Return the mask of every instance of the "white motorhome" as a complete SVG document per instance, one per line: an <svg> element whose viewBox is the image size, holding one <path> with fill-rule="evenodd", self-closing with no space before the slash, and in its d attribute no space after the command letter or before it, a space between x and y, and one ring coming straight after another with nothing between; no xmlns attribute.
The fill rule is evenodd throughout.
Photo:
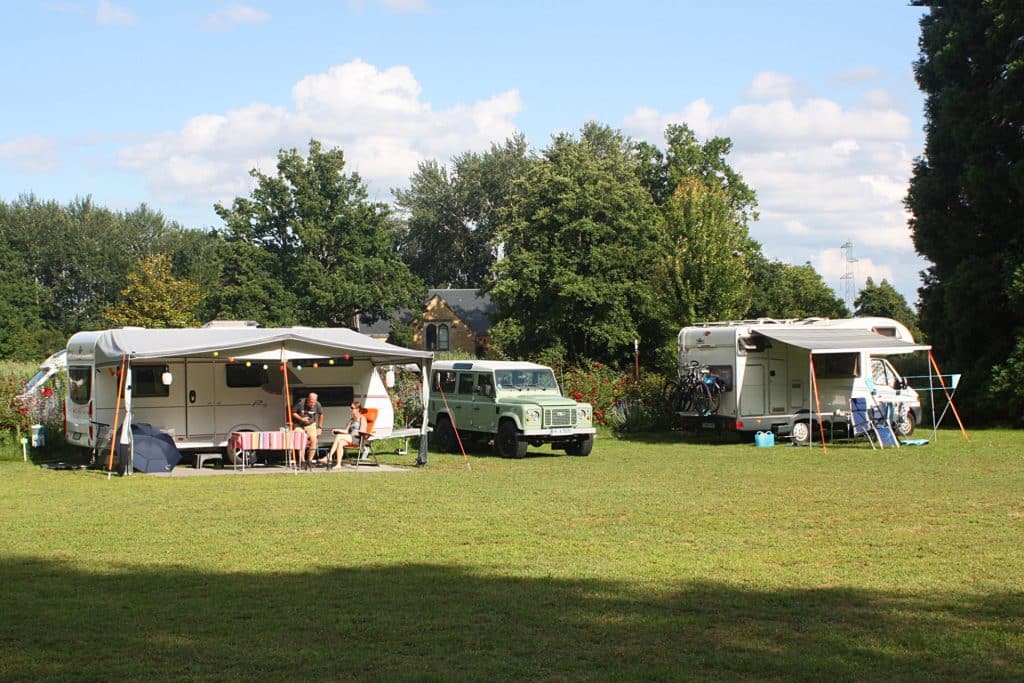
<svg viewBox="0 0 1024 683"><path fill-rule="evenodd" d="M871 402L890 403L896 407L896 431L902 436L910 435L922 417L919 397L885 357L927 350L931 347L915 343L907 327L889 318L869 317L838 320L816 318L793 320L764 319L707 323L683 328L678 334L679 362L681 372L693 363L707 367L723 386L719 408L714 415L683 414L691 421L747 432L770 431L802 444L816 437L819 416L828 435L848 427L851 398L862 397Z"/></svg>
<svg viewBox="0 0 1024 683"><path fill-rule="evenodd" d="M390 433L395 413L377 367L382 365L415 364L421 368L424 404L432 353L389 345L346 328L260 328L248 323L229 324L222 322L198 328L180 329L126 328L75 333L68 341L66 359L68 378L65 405L65 433L68 444L94 450L115 422L147 423L171 436L181 451L223 450L232 463L241 459L229 446L229 435L237 431L275 431L286 426L289 407L312 391L317 393L325 412L324 444L333 438L330 427L348 424L353 400L378 411L374 431L379 437ZM121 371L125 368L126 386L118 398Z"/></svg>

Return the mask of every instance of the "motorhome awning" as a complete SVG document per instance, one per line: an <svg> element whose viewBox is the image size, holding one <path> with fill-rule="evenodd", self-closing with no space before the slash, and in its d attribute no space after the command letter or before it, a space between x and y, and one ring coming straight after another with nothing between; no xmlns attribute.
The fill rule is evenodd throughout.
<svg viewBox="0 0 1024 683"><path fill-rule="evenodd" d="M405 348L382 342L347 328L265 328L211 327L213 328L162 329L124 328L104 331L97 339L95 349L95 362L98 366L119 364L123 355L132 360L191 357L216 355L243 358L280 358L283 348L288 359L305 358L329 358L347 354L357 358L367 358L377 363L408 363L430 361L433 356L432 352Z"/></svg>
<svg viewBox="0 0 1024 683"><path fill-rule="evenodd" d="M827 328L829 329L757 329L755 333L776 341L800 348L816 354L861 352L865 351L872 355L896 355L929 350L931 345L918 344L882 335L866 330Z"/></svg>

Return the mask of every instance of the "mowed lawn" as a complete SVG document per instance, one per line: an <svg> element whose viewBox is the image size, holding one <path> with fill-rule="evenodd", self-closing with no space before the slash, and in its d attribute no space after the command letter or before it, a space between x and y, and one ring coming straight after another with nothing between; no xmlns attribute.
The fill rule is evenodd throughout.
<svg viewBox="0 0 1024 683"><path fill-rule="evenodd" d="M974 431L967 445L957 431L945 431L929 446L875 452L864 443L816 449L688 442L672 435L625 441L602 435L589 458L570 457L539 448L520 461L474 456L432 455L429 468L401 472L108 478L99 472L46 470L16 461L0 461L0 680L554 680L1024 680L1024 432ZM409 466L412 456L389 456L384 460Z"/></svg>

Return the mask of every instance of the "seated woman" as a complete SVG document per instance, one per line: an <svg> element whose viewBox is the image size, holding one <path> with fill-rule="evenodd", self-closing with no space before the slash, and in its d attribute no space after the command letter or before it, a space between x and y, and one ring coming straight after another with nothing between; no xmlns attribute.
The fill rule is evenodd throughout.
<svg viewBox="0 0 1024 683"><path fill-rule="evenodd" d="M336 453L338 457L337 467L340 468L343 450L345 447L354 445L358 441L360 433L368 432L367 422L364 409L359 402L353 402L351 406L352 414L352 419L344 430L334 429L335 437L328 455L327 460L329 464Z"/></svg>

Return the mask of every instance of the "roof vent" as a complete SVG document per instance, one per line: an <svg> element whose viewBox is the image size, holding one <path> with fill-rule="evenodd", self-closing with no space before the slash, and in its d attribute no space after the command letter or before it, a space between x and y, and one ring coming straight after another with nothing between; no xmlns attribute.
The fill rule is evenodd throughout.
<svg viewBox="0 0 1024 683"><path fill-rule="evenodd" d="M214 320L206 323L201 327L206 328L255 328L259 326L258 321L248 320Z"/></svg>

